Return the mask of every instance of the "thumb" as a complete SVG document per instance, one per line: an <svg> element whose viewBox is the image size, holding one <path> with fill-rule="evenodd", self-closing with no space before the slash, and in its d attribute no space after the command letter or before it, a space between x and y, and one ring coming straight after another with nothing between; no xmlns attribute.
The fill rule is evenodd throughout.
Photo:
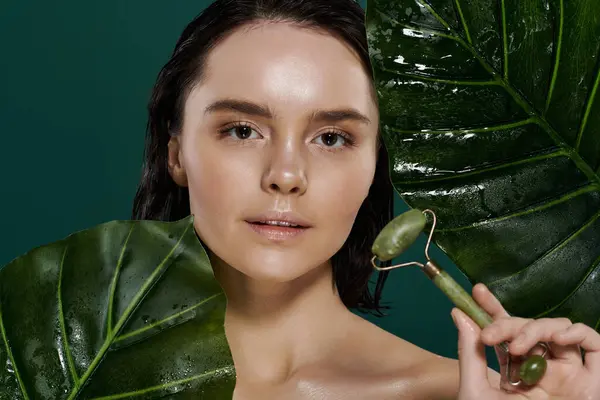
<svg viewBox="0 0 600 400"><path fill-rule="evenodd" d="M453 308L451 315L458 329L458 350L460 374L460 393L467 398L481 398L482 392L490 388L488 377L488 370L485 352L485 345L481 342L480 337L481 329L463 312L457 308Z"/></svg>

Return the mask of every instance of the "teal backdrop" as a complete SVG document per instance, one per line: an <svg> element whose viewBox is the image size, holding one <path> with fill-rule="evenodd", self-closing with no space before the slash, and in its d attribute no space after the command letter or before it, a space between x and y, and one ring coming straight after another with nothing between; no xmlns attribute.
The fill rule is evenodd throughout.
<svg viewBox="0 0 600 400"><path fill-rule="evenodd" d="M0 199L2 228L0 232L0 266L32 248L61 239L69 234L110 220L129 219L132 201L140 174L146 119L146 105L155 79L185 25L208 4L211 0L181 0L174 2L151 0L106 0L101 2L26 0L4 1L0 14L0 166L1 172ZM457 331L450 317L451 303L417 268L392 271L384 292L384 299L391 308L384 318L365 317L390 332L430 351L452 358L457 358ZM431 255L470 292L471 286L466 278L439 249L433 248ZM425 238L423 234L419 241L396 262L422 259ZM409 209L400 198L395 197L395 213ZM487 350L491 368L498 369L492 349Z"/></svg>

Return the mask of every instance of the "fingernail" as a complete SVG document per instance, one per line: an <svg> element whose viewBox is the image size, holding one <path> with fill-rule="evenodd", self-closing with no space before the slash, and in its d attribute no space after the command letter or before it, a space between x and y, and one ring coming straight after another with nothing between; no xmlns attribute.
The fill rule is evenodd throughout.
<svg viewBox="0 0 600 400"><path fill-rule="evenodd" d="M460 328L463 327L468 327L468 323L464 316L458 309L455 309L452 313L453 318L456 326Z"/></svg>
<svg viewBox="0 0 600 400"><path fill-rule="evenodd" d="M456 327L458 328L459 326L457 319L457 317L455 315L454 309L451 313L451 316Z"/></svg>

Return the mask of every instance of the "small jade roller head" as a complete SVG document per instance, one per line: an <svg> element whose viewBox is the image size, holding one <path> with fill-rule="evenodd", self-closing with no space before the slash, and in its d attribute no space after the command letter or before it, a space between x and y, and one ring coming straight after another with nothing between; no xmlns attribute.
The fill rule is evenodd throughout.
<svg viewBox="0 0 600 400"><path fill-rule="evenodd" d="M396 257L402 253L413 244L425 227L427 221L424 213L418 209L412 209L397 216L384 227L375 240L372 246L372 252L380 261L387 261Z"/></svg>

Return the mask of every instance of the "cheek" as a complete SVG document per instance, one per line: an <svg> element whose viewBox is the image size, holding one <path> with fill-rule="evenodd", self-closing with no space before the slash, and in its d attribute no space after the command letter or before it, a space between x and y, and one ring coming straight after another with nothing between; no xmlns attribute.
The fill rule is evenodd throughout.
<svg viewBox="0 0 600 400"><path fill-rule="evenodd" d="M251 161L240 157L232 157L219 151L216 147L199 143L193 147L195 151L188 151L184 156L190 199L190 208L195 217L195 226L202 239L209 241L211 236L227 234L228 225L222 222L228 219L241 217L239 208L240 200L252 196L247 183L257 180L252 173L257 169L247 167Z"/></svg>
<svg viewBox="0 0 600 400"><path fill-rule="evenodd" d="M369 159L361 160L357 159L342 167L332 169L330 174L320 174L322 178L319 180L318 195L321 210L320 214L330 222L330 229L335 230L337 234L336 237L340 237L343 244L352 227L357 214L361 206L368 194L373 179L375 166L373 161Z"/></svg>

